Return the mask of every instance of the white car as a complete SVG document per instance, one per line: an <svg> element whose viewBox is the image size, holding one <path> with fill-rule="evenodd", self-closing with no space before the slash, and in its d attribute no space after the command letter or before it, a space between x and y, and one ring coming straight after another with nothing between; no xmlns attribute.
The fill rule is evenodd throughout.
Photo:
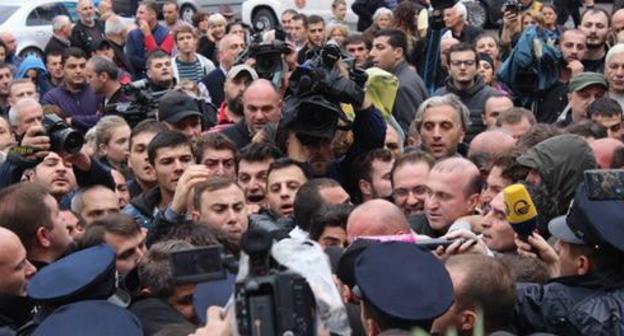
<svg viewBox="0 0 624 336"><path fill-rule="evenodd" d="M327 20L333 16L331 9L332 0L265 0L264 0L246 0L242 6L242 19L244 23L251 25L256 28L256 22L261 22L263 27L274 28L280 25L279 19L283 11L287 9L293 9L306 15L311 15L315 14L320 16ZM350 27L355 27L358 19L357 15L351 11L351 6L354 0L347 0L347 12L346 21ZM304 4L299 8L295 3Z"/></svg>
<svg viewBox="0 0 624 336"><path fill-rule="evenodd" d="M78 17L76 10L78 0L2 0L0 3L0 32L9 31L16 37L17 43L17 54L21 56L32 54L42 55L45 47L52 35L52 19L58 15L67 15L74 23L78 21Z"/></svg>

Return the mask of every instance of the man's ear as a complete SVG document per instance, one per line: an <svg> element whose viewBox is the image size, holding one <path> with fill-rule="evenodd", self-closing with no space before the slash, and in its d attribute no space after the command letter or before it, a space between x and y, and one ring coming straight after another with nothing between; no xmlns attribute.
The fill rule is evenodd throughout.
<svg viewBox="0 0 624 336"><path fill-rule="evenodd" d="M360 192L363 194L361 195L365 195L369 196L372 195L372 188L371 183L363 179L361 179L358 181L358 185Z"/></svg>
<svg viewBox="0 0 624 336"><path fill-rule="evenodd" d="M51 246L51 241L49 240L48 231L45 227L41 226L39 227L38 227L35 233L36 241L38 245L42 247L47 248Z"/></svg>
<svg viewBox="0 0 624 336"><path fill-rule="evenodd" d="M197 209L193 209L191 212L192 220L196 222L197 221L198 221L200 217L200 213Z"/></svg>
<svg viewBox="0 0 624 336"><path fill-rule="evenodd" d="M477 312L476 312L472 310L465 310L460 313L460 323L459 327L460 331L460 334L462 334L466 331L469 331L474 330L476 324L477 318Z"/></svg>
<svg viewBox="0 0 624 336"><path fill-rule="evenodd" d="M591 261L588 257L584 255L579 255L575 260L576 267L577 271L577 275L581 276L582 275L586 275L590 273L592 268Z"/></svg>
<svg viewBox="0 0 624 336"><path fill-rule="evenodd" d="M480 193L476 193L471 195L470 195L467 200L467 203L470 211L473 211L479 203L480 197Z"/></svg>

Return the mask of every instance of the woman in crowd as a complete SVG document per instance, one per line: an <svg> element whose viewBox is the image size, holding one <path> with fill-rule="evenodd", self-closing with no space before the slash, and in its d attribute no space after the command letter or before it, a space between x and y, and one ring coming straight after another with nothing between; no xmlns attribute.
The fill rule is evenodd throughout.
<svg viewBox="0 0 624 336"><path fill-rule="evenodd" d="M363 33L366 38L371 41L373 40L376 33L382 30L388 29L391 27L393 19L393 13L389 8L381 7L376 10L373 16L373 24L368 28Z"/></svg>
<svg viewBox="0 0 624 336"><path fill-rule="evenodd" d="M211 60L216 64L218 64L216 49L218 43L225 34L225 27L227 23L226 18L222 15L217 13L210 15L207 19L207 31L206 35L201 36L198 42L198 52L205 57Z"/></svg>
<svg viewBox="0 0 624 336"><path fill-rule="evenodd" d="M129 154L129 142L131 131L130 127L122 117L110 115L102 118L95 127L95 145L102 162L121 172L125 171Z"/></svg>
<svg viewBox="0 0 624 336"><path fill-rule="evenodd" d="M327 37L328 41L331 40L335 41L340 47L344 47L344 44L349 35L349 29L346 25L340 24L333 24L328 26L327 33Z"/></svg>

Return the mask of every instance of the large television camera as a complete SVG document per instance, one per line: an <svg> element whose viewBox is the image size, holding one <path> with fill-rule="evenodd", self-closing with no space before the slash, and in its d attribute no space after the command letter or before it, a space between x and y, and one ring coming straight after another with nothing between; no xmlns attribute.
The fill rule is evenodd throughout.
<svg viewBox="0 0 624 336"><path fill-rule="evenodd" d="M142 121L148 118L155 118L158 110L159 104L158 99L168 92L167 90L154 92L149 88L147 78L133 82L122 87L122 93L130 98L130 102L123 102L107 105L105 108L105 115L117 115L123 117L129 125L132 128Z"/></svg>
<svg viewBox="0 0 624 336"><path fill-rule="evenodd" d="M239 334L255 336L266 335L313 335L317 334L316 315L316 305L314 295L305 278L298 274L283 268L272 260L270 253L273 239L267 231L257 229L246 231L241 240L241 248L249 257L249 271L246 278L236 283L235 292L236 320Z"/></svg>
<svg viewBox="0 0 624 336"><path fill-rule="evenodd" d="M272 82L277 87L281 87L283 78L286 68L282 56L294 51L289 49L285 41L286 35L281 28L275 29L275 35L274 40L270 43L265 42L263 36L265 32L265 27L262 22L257 22L255 27L252 28L251 42L245 51L239 56L235 62L237 64L242 64L251 58L255 60L255 64L254 68L260 78L266 79Z"/></svg>

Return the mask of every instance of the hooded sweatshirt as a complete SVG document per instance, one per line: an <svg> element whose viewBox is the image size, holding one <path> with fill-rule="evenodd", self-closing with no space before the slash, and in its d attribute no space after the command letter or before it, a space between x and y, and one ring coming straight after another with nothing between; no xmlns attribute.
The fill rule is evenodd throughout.
<svg viewBox="0 0 624 336"><path fill-rule="evenodd" d="M37 90L42 97L47 91L51 89L51 85L47 80L47 70L42 60L38 57L33 55L28 55L21 63L19 67L15 78L19 79L26 78L26 74L29 70L34 69L38 71L37 84L36 82Z"/></svg>
<svg viewBox="0 0 624 336"><path fill-rule="evenodd" d="M584 171L590 169L596 169L596 162L591 148L584 138L580 136L571 134L564 134L547 139L541 142L529 150L524 154L517 158L517 162L521 165L535 169L539 172L543 183L550 196L554 201L557 207L555 215L563 215L567 212L571 200L573 199L576 188L582 181Z"/></svg>

